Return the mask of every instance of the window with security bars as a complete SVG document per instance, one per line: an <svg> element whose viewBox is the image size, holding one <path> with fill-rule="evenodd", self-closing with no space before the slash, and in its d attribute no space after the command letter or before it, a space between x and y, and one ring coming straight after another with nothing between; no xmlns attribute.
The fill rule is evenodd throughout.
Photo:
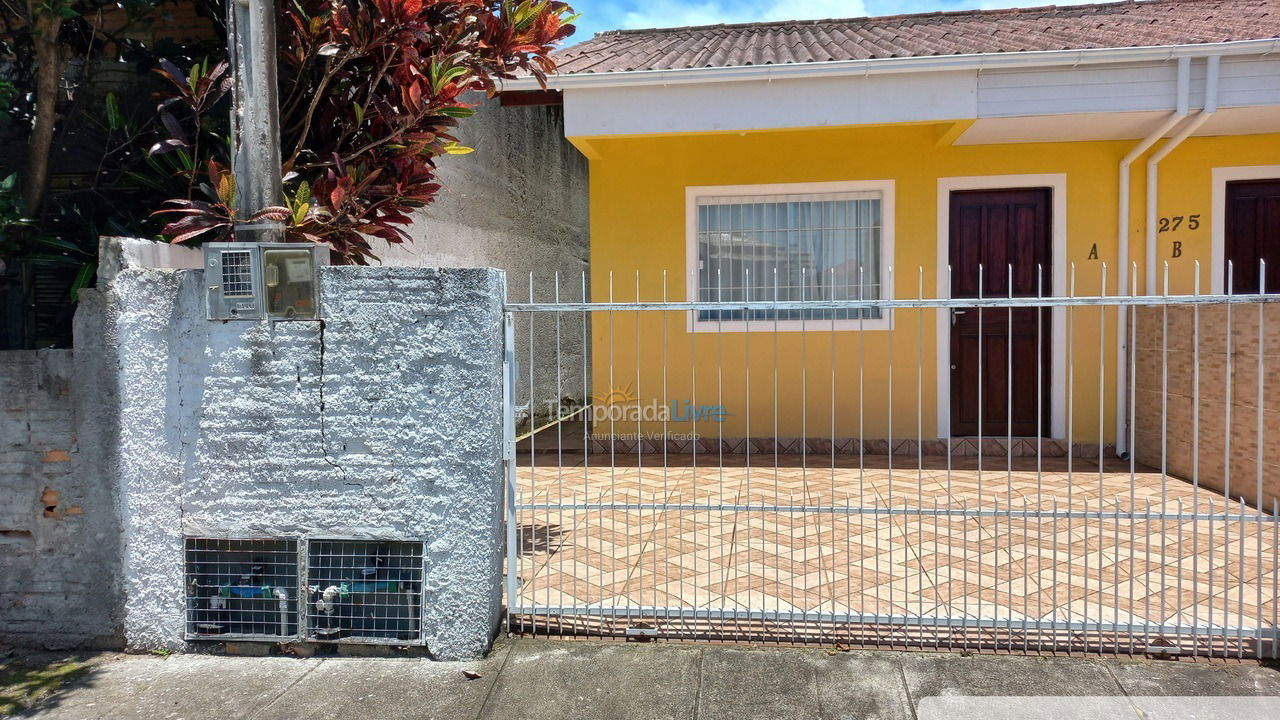
<svg viewBox="0 0 1280 720"><path fill-rule="evenodd" d="M244 637L281 638L298 635L298 550L296 541L287 539L237 539L192 537L185 540L185 570L188 638Z"/></svg>
<svg viewBox="0 0 1280 720"><path fill-rule="evenodd" d="M252 278L252 263L250 251L240 251L222 251L221 256L222 278L222 291L224 297L252 297L254 293Z"/></svg>
<svg viewBox="0 0 1280 720"><path fill-rule="evenodd" d="M420 639L423 565L423 544L418 542L361 540L311 540L308 544L307 588L309 595L307 615L308 638L323 641L355 640L372 641L416 641Z"/></svg>
<svg viewBox="0 0 1280 720"><path fill-rule="evenodd" d="M705 302L837 301L879 299L881 295L881 264L883 233L883 193L879 191L703 196L697 198L697 300ZM879 309L800 310L770 309L751 310L699 310L699 321L752 320L849 320L881 318Z"/></svg>

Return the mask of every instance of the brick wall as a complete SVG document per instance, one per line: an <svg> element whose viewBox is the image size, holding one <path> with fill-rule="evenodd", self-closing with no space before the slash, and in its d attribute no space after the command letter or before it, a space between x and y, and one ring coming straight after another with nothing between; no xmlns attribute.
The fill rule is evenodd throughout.
<svg viewBox="0 0 1280 720"><path fill-rule="evenodd" d="M1222 492L1229 478L1231 497L1243 496L1251 504L1257 504L1259 315L1257 306L1238 306L1231 309L1232 380L1227 382L1227 307L1205 306L1199 310L1199 419L1195 422L1195 319L1192 307L1168 308L1168 391L1162 407L1164 311L1160 308L1140 308L1137 315L1136 350L1135 460L1155 468L1160 468L1162 417L1166 418L1167 469L1170 474L1190 481L1197 469L1201 486ZM1280 493L1280 374L1280 305L1265 305L1262 349L1264 365L1263 431L1262 435L1263 507L1269 510ZM1229 476L1225 459L1229 442L1230 452ZM1230 434L1227 430L1228 398L1230 403Z"/></svg>
<svg viewBox="0 0 1280 720"><path fill-rule="evenodd" d="M113 601L116 526L111 492L92 459L95 438L87 437L85 453L79 444L84 434L94 434L92 412L81 412L80 400L73 392L76 364L71 350L0 351L0 498L0 571L0 642L56 648L86 645L119 645L116 605Z"/></svg>

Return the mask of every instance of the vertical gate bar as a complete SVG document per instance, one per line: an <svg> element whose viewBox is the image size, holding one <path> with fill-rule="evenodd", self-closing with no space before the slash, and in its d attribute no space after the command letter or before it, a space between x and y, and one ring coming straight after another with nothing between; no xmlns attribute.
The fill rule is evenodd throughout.
<svg viewBox="0 0 1280 720"><path fill-rule="evenodd" d="M1224 440L1223 493L1226 498L1231 498L1231 455L1233 380L1233 304L1226 303L1226 356L1224 386ZM1233 295L1233 262L1228 259L1226 288L1227 296ZM1241 541L1243 542L1245 532L1244 507L1242 503L1241 508ZM1244 557L1242 545L1240 561L1241 579L1240 586L1243 590ZM1243 652L1243 638L1238 636L1238 651ZM1261 497L1256 500L1261 510ZM1239 627L1243 627L1243 622L1238 622ZM1224 571L1224 580L1228 577Z"/></svg>
<svg viewBox="0 0 1280 720"><path fill-rule="evenodd" d="M723 392L723 366L724 362L723 347L717 340L718 353L717 362L718 367L717 374L719 393L716 403L720 406L724 407ZM721 483L723 487L724 469L724 424L718 422L717 426L721 432L719 436L719 465L721 465ZM737 232L741 233L741 228L737 218L733 218L731 213L730 218L730 233ZM739 248L739 263L742 264L746 250L744 246ZM747 594L750 602L751 592L751 584L749 579ZM730 268L732 268L733 250L731 245L730 250ZM730 299L733 299L732 276L730 282ZM740 627L740 621L735 618L732 623ZM718 499L719 504L724 502L723 493ZM740 486L735 489L735 498L741 490ZM744 313L744 319L749 317L750 313ZM716 515L723 520L722 512ZM731 550L736 550L736 544ZM750 496L747 503L751 503ZM750 513L748 517L750 524ZM745 321L750 323L750 319ZM723 531L720 536L723 537Z"/></svg>
<svg viewBox="0 0 1280 720"><path fill-rule="evenodd" d="M992 583L991 587L992 605L992 618L995 622L996 628L992 634L996 639L995 643L998 649L999 644L1000 622L1000 595L999 591L1000 585L1000 497L997 492L993 498L993 510L992 521L993 525L992 536L994 548L992 555Z"/></svg>
<svg viewBox="0 0 1280 720"><path fill-rule="evenodd" d="M751 314L749 310L746 314L746 332L742 333L742 359L744 359L744 393L746 405L746 427L742 441L742 451L745 455L746 470L744 488L747 501L750 506L751 498L751 321ZM750 572L751 564L751 514L747 512L744 542L746 549L746 565ZM746 602L749 611L754 607L749 586ZM760 537L764 538L764 515L760 519ZM764 595L763 590L760 594L760 605L763 611ZM744 268L745 277L750 278L751 268ZM751 632L750 611L748 617L748 632ZM750 293L751 284L749 280L744 283ZM763 566L764 556L763 550L759 554Z"/></svg>
<svg viewBox="0 0 1280 720"><path fill-rule="evenodd" d="M1143 647L1150 647L1151 641L1151 633L1152 617L1150 613L1151 599L1150 584L1152 575L1151 564L1151 545L1152 541L1151 532L1152 528L1151 517L1151 498L1146 496L1145 501L1144 526L1144 608ZM1161 509L1162 516L1164 508L1162 504ZM1162 597L1164 588L1161 587Z"/></svg>
<svg viewBox="0 0 1280 720"><path fill-rule="evenodd" d="M893 310L888 310L890 318L887 337L887 488L886 507L891 509L893 505L894 480L893 476L894 464L893 460L894 454L894 431L893 427L894 415L893 411L894 395L894 342L896 319ZM896 298L896 287L894 281L894 268L891 264L887 270L887 283L882 287L887 288L889 299ZM890 527L892 527L892 516L890 515Z"/></svg>
<svg viewBox="0 0 1280 720"><path fill-rule="evenodd" d="M553 317L556 324L556 389L554 398L556 411L557 453L557 502L560 506L558 512L558 526L557 549L555 555L560 556L564 535L564 500L563 424L565 417L563 399L561 340L561 314L558 308ZM558 307L560 303L560 278L559 269L554 272L554 300ZM560 606L566 606L563 579L556 588ZM562 615L558 623L560 637L564 637L565 619ZM548 545L548 566L551 561L550 528L548 527L547 535ZM576 615L572 622L576 625ZM557 558L557 565L562 561Z"/></svg>
<svg viewBox="0 0 1280 720"><path fill-rule="evenodd" d="M779 408L779 316L781 311L777 307L779 296L778 273L776 265L773 270L774 276L774 300L772 332L773 366L773 404L772 411L774 443L773 464L774 485L772 503L781 504L780 469ZM758 537L763 541L769 527L767 514L763 511L759 515ZM768 545L762 542L758 556L758 560L763 567L766 563ZM780 515L773 514L773 532L776 538L780 533ZM779 565L782 561L781 552L774 550L774 559ZM760 599L760 607L763 611L767 602L762 592ZM747 520L749 532L752 515L748 512ZM765 504L762 497L761 505Z"/></svg>
<svg viewBox="0 0 1280 720"><path fill-rule="evenodd" d="M845 496L845 512L843 518L845 529L845 545L847 562L851 561L853 552L852 535L852 520L850 496L846 491ZM851 569L846 572L846 582L847 612L849 616L861 611L861 601L855 610L852 590L852 573ZM853 632L852 621L847 619L844 637L848 640L852 640ZM861 557L859 557L859 564L861 573ZM859 593L863 590L860 586Z"/></svg>
<svg viewBox="0 0 1280 720"><path fill-rule="evenodd" d="M529 312L528 359L529 363L528 372L529 384L528 409L529 428L530 486L536 498L537 492L536 467L536 433L534 365L534 322L536 313ZM536 585L537 577L536 540L537 524L535 520L529 527L530 549L530 556L533 560L528 583L531 598L536 607ZM534 275L531 271L528 276L528 297L531 305L534 301ZM537 636L537 615L535 610L533 617L533 635ZM550 613L545 619L550 626Z"/></svg>
<svg viewBox="0 0 1280 720"><path fill-rule="evenodd" d="M1128 435L1129 467L1129 488L1130 534L1129 541L1130 549L1129 582L1132 589L1135 571L1136 518L1136 457L1136 368L1137 306L1131 306L1129 310L1128 366L1129 380L1126 386L1128 390L1128 415L1126 431ZM1130 287L1131 297L1137 297L1137 266L1135 261L1131 266ZM1129 654L1133 654L1135 649L1134 634L1131 630L1129 636ZM1129 606L1131 613L1133 608L1133 599L1130 593ZM1144 612L1144 622L1149 622L1149 616ZM1145 533L1150 531L1149 525L1143 528ZM1149 592L1143 594L1149 597Z"/></svg>
<svg viewBox="0 0 1280 720"><path fill-rule="evenodd" d="M669 408L667 360L668 354L668 311L664 308L660 314L661 332L661 390L663 411L661 415L662 423L662 505L660 513L656 516L662 530L661 549L663 561L660 567L657 547L655 547L653 562L655 585L655 606L659 605L658 600L657 582L660 577L663 581L662 585L663 607L670 605L670 580L667 576L670 562L666 556L670 551L670 525L671 521L669 507L672 499L669 483L669 413L664 409ZM667 269L662 270L662 286L661 297L664 304L668 301L668 284ZM679 622L680 630L683 630L683 622Z"/></svg>
<svg viewBox="0 0 1280 720"><path fill-rule="evenodd" d="M1105 474L1104 470L1105 458L1104 446L1105 442L1105 391L1106 305L1098 305L1099 342L1097 394L1098 414L1097 421L1098 483L1098 506L1099 518L1098 522L1099 550L1097 569L1099 577L1099 590L1097 595L1098 649L1099 653L1103 653L1103 594L1101 588L1104 556L1102 546L1105 530L1102 515L1105 496ZM1108 267L1104 260L1101 265L1100 297L1105 299L1107 291Z"/></svg>
<svg viewBox="0 0 1280 720"><path fill-rule="evenodd" d="M984 315L983 307L978 307L977 356L977 396L978 402L977 427L977 508L981 510L983 498L983 468L984 448L983 431L985 415L984 400L984 385L985 365L983 360L985 344L985 338L983 333ZM985 295L985 280L984 265L979 262L978 271L978 298L983 299ZM968 528L968 517L965 521L966 535Z"/></svg>
<svg viewBox="0 0 1280 720"><path fill-rule="evenodd" d="M637 268L635 274L635 300L637 307L634 317L635 395L637 403L636 424L636 474L637 502L644 503L645 485L643 469L643 449L646 438L642 424L643 416L643 406L640 369L641 363L641 333L642 315L638 305L643 301L641 295L640 272ZM637 511L639 525L638 530L639 554L636 560L636 574L638 578L638 599L633 604L644 606L644 597L645 575L643 571L644 549L649 543L645 540L649 533L644 522L644 509Z"/></svg>
<svg viewBox="0 0 1280 720"><path fill-rule="evenodd" d="M1115 559L1112 565L1113 569L1113 617L1115 625L1113 629L1112 651L1119 654L1121 642L1119 624L1121 616L1120 597L1120 560L1119 560L1121 536L1120 528L1121 524L1122 510L1119 497L1112 499L1116 509L1115 519L1113 523L1113 546L1115 550ZM1130 624L1134 615L1132 596L1128 595L1124 615L1130 618ZM1131 505L1128 514L1129 519L1133 518L1133 509ZM1132 632L1131 628L1128 632L1131 644ZM1130 544L1130 553L1132 553L1132 544ZM1129 528L1132 530L1132 520Z"/></svg>
<svg viewBox="0 0 1280 720"><path fill-rule="evenodd" d="M916 313L917 336L916 341L916 430L917 468L917 511L922 514L917 515L917 536L916 543L920 543L924 535L924 493L923 482L924 478L923 455L923 334L925 310L922 306ZM932 578L925 577L924 557L919 549L916 553L921 591L926 579L933 585ZM918 283L917 298L923 300L924 275L923 266L918 266ZM923 605L918 605L916 615L923 615ZM919 643L923 646L923 632Z"/></svg>
<svg viewBox="0 0 1280 720"><path fill-rule="evenodd" d="M865 507L865 481L864 448L865 434L864 430L865 372L865 318L868 311L861 308L858 312L858 470L859 508ZM864 514L860 512L858 516L859 548L859 609L865 611L864 605L867 592L865 577L865 566L862 559L862 548L865 541L865 521ZM862 298L865 287L865 267L859 262L859 298ZM875 605L878 612L878 598Z"/></svg>
<svg viewBox="0 0 1280 720"><path fill-rule="evenodd" d="M810 311L803 309L800 312L800 332L801 360L800 365L801 387L801 440L800 444L801 462L801 486L802 502L807 504L809 493L807 457L808 445L807 441L808 415L807 405L808 395L808 369L807 336L808 332L807 323ZM807 295L808 283L806 268L801 267L800 272L800 299L802 304L809 299Z"/></svg>
<svg viewBox="0 0 1280 720"><path fill-rule="evenodd" d="M1200 365L1200 317L1199 304L1192 307L1193 326L1192 415L1192 500L1193 512L1199 513L1199 471ZM1193 520L1191 524L1192 528L1192 576L1197 589L1199 584L1199 523ZM1198 646L1199 628L1199 602L1192 605L1192 625L1193 645ZM1200 270L1198 259L1194 265L1193 292L1195 296L1200 296ZM1213 591L1212 572L1209 576L1210 628L1209 644L1212 645L1211 628Z"/></svg>
<svg viewBox="0 0 1280 720"><path fill-rule="evenodd" d="M716 389L717 405L723 406L723 320L724 310L717 310L716 355ZM719 498L718 502L722 503L725 495L724 458L724 444L723 423L717 423L717 449ZM721 268L717 266L717 303L723 303L723 279Z"/></svg>
<svg viewBox="0 0 1280 720"><path fill-rule="evenodd" d="M1168 471L1167 464L1168 396L1168 313L1169 265L1166 260L1163 264L1163 301L1161 305L1162 320L1161 343L1161 389L1160 476L1160 537L1167 537L1167 528L1168 498L1167 493ZM1165 594L1163 586L1160 595L1159 618L1162 623L1165 618ZM1181 587L1181 545L1179 539L1177 562L1177 579L1180 593ZM1166 565L1167 544L1160 554L1162 579Z"/></svg>
<svg viewBox="0 0 1280 720"><path fill-rule="evenodd" d="M833 508L836 504L837 492L836 467L836 411L837 388L836 371L836 311L831 311L830 316L831 323L829 335L830 356L829 360L830 380L830 459L831 471L830 504ZM834 615L838 611L835 599L838 567L836 541L836 517L831 517L831 538L832 546L831 561L832 565L831 572L830 612ZM835 271L832 267L830 286L835 289ZM820 537L821 535L821 517L820 520Z"/></svg>
<svg viewBox="0 0 1280 720"><path fill-rule="evenodd" d="M1047 308L1038 305L1036 312L1036 446L1035 454L1036 472L1036 483L1035 502L1037 526L1036 534L1038 547L1043 540L1043 440L1045 430L1043 426L1044 409L1043 394L1044 387L1043 382L1043 320ZM1037 298L1044 300L1044 269L1041 263L1036 264L1037 289ZM1044 618L1044 595L1038 579L1036 613L1038 618ZM1037 642L1039 649L1043 650L1043 631L1037 631ZM1052 560L1056 568L1057 559L1055 556ZM1037 570L1039 566L1039 553L1037 553Z"/></svg>
<svg viewBox="0 0 1280 720"><path fill-rule="evenodd" d="M846 611L849 616L861 610L861 603L855 608L852 586L852 568L848 566L853 562L851 505L849 491L844 492L845 512L843 516L845 541L846 589L845 596ZM848 640L852 640L853 630L850 621L846 621L846 625L844 637ZM833 519L833 543L837 542L834 530L838 519ZM859 567L861 573L861 560L859 556Z"/></svg>
<svg viewBox="0 0 1280 720"><path fill-rule="evenodd" d="M1022 616L1023 654L1029 654L1029 627L1028 623L1030 612L1030 591L1029 582L1030 570L1028 558L1030 554L1027 547L1030 541L1028 506L1026 496L1022 494L1021 498L1022 504L1022 527L1024 547L1023 574L1023 612ZM1037 582L1037 595L1039 595L1039 582ZM1039 607L1039 600L1037 596L1037 610ZM1039 539L1037 535L1037 544Z"/></svg>
<svg viewBox="0 0 1280 720"><path fill-rule="evenodd" d="M593 429L592 414L595 404L589 389L589 351L592 347L589 325L593 325L591 310L584 310L582 314L583 372L582 378L583 400L583 498L580 504L584 505L589 502L590 483L590 455L592 440L590 434ZM577 509L574 515L574 522L584 522L584 539L580 550L575 547L575 556L590 550L589 542L591 522L591 513L585 509ZM583 584L590 594L590 576L582 578L575 568L573 585L578 604L584 604ZM584 269L580 276L582 303L588 303L586 272ZM585 556L579 564L589 566ZM575 494L574 501L575 506L579 505ZM576 619L573 629L577 629Z"/></svg>
<svg viewBox="0 0 1280 720"><path fill-rule="evenodd" d="M753 313L748 312L746 317L747 329L743 334L744 372L744 387L745 427L743 445L745 473L744 478L744 490L749 504L751 496L751 447L752 443L751 422L751 406L750 379L751 375L750 338L751 334L750 325L753 319ZM745 267L744 272L744 285L747 292L752 294L753 288L750 282L750 267ZM749 529L747 530L746 546L747 564L750 568L751 551ZM751 599L748 595L748 608L751 608ZM748 629L750 629L750 621L748 617ZM749 299L756 299L749 294Z"/></svg>
<svg viewBox="0 0 1280 720"><path fill-rule="evenodd" d="M945 500L948 511L952 509L954 505L952 482L952 402L955 390L950 390L946 399L946 424L947 430L945 440L946 468L946 483ZM949 511L946 518L947 542L947 604L946 615L949 620L955 616L953 570L953 554L954 528L952 515ZM953 284L952 267L948 264L947 269L946 297L950 300L953 296ZM950 651L953 647L954 633L948 624L947 637L947 647ZM948 333L948 352L950 357L950 348L955 346ZM954 320L953 311L944 311L950 316L946 320ZM944 371L951 373L951 368L947 367ZM953 373L950 377L954 380Z"/></svg>
<svg viewBox="0 0 1280 720"><path fill-rule="evenodd" d="M1271 625L1272 637L1272 659L1280 659L1280 572L1272 572L1272 620ZM1271 515L1272 541L1271 547L1273 561L1280 558L1280 498L1273 498ZM1260 531L1259 546L1259 572L1262 567L1261 536ZM1261 617L1261 575L1259 575L1259 613ZM1259 524L1261 527L1261 502L1259 502Z"/></svg>
<svg viewBox="0 0 1280 720"><path fill-rule="evenodd" d="M1012 382L1013 354L1013 308L1011 302L1006 311L1006 346L1005 350L1006 362L1006 501L1010 510L1012 509L1013 485L1013 476L1012 467L1013 461L1012 426L1013 380ZM1007 267L1007 298L1012 301L1013 295L1013 266L1010 262Z"/></svg>
<svg viewBox="0 0 1280 720"><path fill-rule="evenodd" d="M1067 551L1068 555L1067 572L1067 593L1066 618L1069 622L1073 617L1072 604L1074 593L1074 549L1073 522L1071 513L1074 509L1074 477L1073 473L1074 443L1074 357L1074 306L1068 306L1066 310L1066 326L1067 380L1066 398L1067 410L1067 441L1066 455L1067 477ZM1074 298L1076 285L1076 267L1073 261L1070 265L1069 296ZM1086 635L1084 652L1087 652L1087 637ZM1067 651L1072 651L1070 642Z"/></svg>
<svg viewBox="0 0 1280 720"><path fill-rule="evenodd" d="M697 407L697 333L698 311L691 311L689 323L690 359L690 403ZM697 413L691 416L691 471L690 485L691 499L696 505L698 494L699 483L697 475L697 452L700 438L697 433ZM695 282L697 278L695 271L690 270L687 288L693 290L694 300L701 300L702 290ZM680 559L681 596L685 597L688 590L688 582L682 553ZM681 518L692 517L690 531L695 540L698 536L696 524L698 519L696 511L681 511ZM693 604L696 610L699 603L697 579L692 582L694 593ZM694 569L698 568L696 543L693 552ZM706 601L709 609L711 601L711 594L709 590L706 594ZM696 630L697 621L695 613L694 625Z"/></svg>
<svg viewBox="0 0 1280 720"><path fill-rule="evenodd" d="M788 561L788 566L793 593L796 589L794 585L797 579L796 569L795 512L776 512L775 516L780 522L786 515L786 521L788 537L787 543ZM798 644L800 637L800 625L795 622L794 609L790 624L792 642ZM789 490L785 508L790 511L795 507L794 490Z"/></svg>
<svg viewBox="0 0 1280 720"><path fill-rule="evenodd" d="M1183 497L1176 498L1177 518L1176 524L1177 532L1176 556L1178 560L1177 573L1177 602L1174 607L1174 623L1183 626L1180 609L1182 600L1185 596L1183 590L1183 576L1184 534L1182 526L1183 518ZM1193 639L1192 648L1193 656L1198 654L1199 650L1194 634L1195 630L1193 625Z"/></svg>
<svg viewBox="0 0 1280 720"><path fill-rule="evenodd" d="M718 491L714 500L708 492L707 539L707 554L709 562L713 540L713 519L723 517L710 508L724 500L723 425L717 425L717 438L716 449L717 465L716 469ZM717 308L716 315L715 369L717 403L722 403L723 312L723 308ZM715 294L717 303L723 303L722 267L716 266L716 287ZM750 579L748 578L747 595L751 595ZM722 578L727 578L727 568L722 573ZM722 596L722 603L727 602L727 597ZM708 597L708 610L712 600Z"/></svg>
<svg viewBox="0 0 1280 720"><path fill-rule="evenodd" d="M1264 303L1258 302L1258 331L1256 413L1256 456L1255 503L1258 513L1258 555L1257 562L1258 592L1258 626L1262 626L1262 524L1264 480L1263 467L1265 362L1265 332ZM1280 634L1275 634L1280 628L1280 593L1276 592L1280 579L1280 571L1273 572L1273 599L1272 646L1272 658L1280 658ZM1274 538L1272 546L1273 562L1280 562L1280 522L1277 518L1277 502L1273 499L1272 525ZM1266 261L1259 259L1259 295L1266 294ZM1261 657L1261 640L1259 640L1259 657Z"/></svg>
<svg viewBox="0 0 1280 720"><path fill-rule="evenodd" d="M894 495L894 430L893 426L894 418L893 406L894 400L894 351L895 327L897 319L895 311L889 310L890 319L887 337L887 426L886 430L887 442L887 488L884 506L886 514L888 538L892 548L894 524L893 519ZM894 268L891 264L887 270L887 282L884 286L887 290L890 298L896 297L896 287L894 279ZM888 595L889 617L893 616L895 605L895 589L892 579L888 584ZM894 562L891 549L889 564L892 572ZM888 620L888 629L892 638L892 621Z"/></svg>
<svg viewBox="0 0 1280 720"><path fill-rule="evenodd" d="M1226 303L1226 346L1224 419L1224 462L1223 493L1225 497L1231 497L1231 441L1233 388L1232 388L1234 364L1233 351L1233 337L1234 333L1233 318L1233 303ZM1234 295L1233 268L1233 261L1227 260L1227 276L1226 287L1228 296ZM1255 501L1261 503L1260 497Z"/></svg>
<svg viewBox="0 0 1280 720"><path fill-rule="evenodd" d="M609 379L609 393L612 398L616 389L615 370L614 309L614 271L610 270L608 276L608 295L610 306L608 311ZM608 411L610 467L609 503L617 503L616 472L617 467L616 454L618 439L614 412ZM608 603L610 630L617 631L617 603L615 595L606 595L604 563L600 563L598 574L598 584L601 589L601 604ZM619 511L615 508L608 511L611 532L610 537L617 541L617 515ZM605 540L603 535L600 539L601 557L605 556ZM604 621L603 614L600 621Z"/></svg>
<svg viewBox="0 0 1280 720"><path fill-rule="evenodd" d="M1051 570L1051 598L1050 598L1052 618L1055 622L1059 620L1058 597L1059 593L1058 586L1058 556L1058 539L1060 531L1058 513L1058 497L1055 493L1052 500L1051 530L1051 550L1050 555L1054 559ZM1051 631L1056 647L1057 629ZM1068 630L1067 637L1068 651L1070 648L1070 634ZM1070 620L1069 609L1065 620Z"/></svg>
<svg viewBox="0 0 1280 720"><path fill-rule="evenodd" d="M935 602L933 614L942 621L941 625L935 633L934 644L935 649L941 649L944 638L941 636L945 633L946 646L950 649L951 643L950 621L953 615L949 606L944 608L941 603L942 595L940 589L935 589ZM932 495L933 515L932 520L934 537L938 538L940 531L941 515L946 514L949 519L950 499L940 499L936 491ZM933 555L935 559L934 563L935 577L939 562L936 558L940 549L940 544L935 549ZM946 503L945 509L940 512L939 504L941 500ZM948 566L947 584L950 585L950 567Z"/></svg>
<svg viewBox="0 0 1280 720"><path fill-rule="evenodd" d="M1212 655L1214 644L1213 630L1214 616L1214 577L1213 560L1215 552L1214 523L1214 496L1207 494L1208 508L1207 528L1208 560L1209 567L1207 572L1209 588L1208 589L1209 603L1206 626L1206 655ZM1229 611L1229 582L1224 573L1223 584L1224 590L1223 619L1220 630L1223 656L1227 654L1227 615ZM1193 602L1193 634L1199 632L1198 610L1198 574L1192 573L1197 579L1192 592ZM1229 547L1228 524L1227 515L1229 511L1228 502L1223 503L1223 531L1225 540L1224 549ZM1194 502L1193 513L1199 513L1199 502ZM1193 534L1198 524L1193 515ZM1192 551L1196 551L1195 542Z"/></svg>
<svg viewBox="0 0 1280 720"><path fill-rule="evenodd" d="M1012 589L1013 577L1012 536L1013 482L1012 406L1013 398L1012 383L1013 327L1013 308L1011 302L1006 313L1006 420L1006 507L1009 514L1006 530L1008 536L1006 546L1010 561L1010 573L1008 579L1010 586L1006 608L1006 615L1008 622L1007 639L1010 649L1012 645ZM1007 298L1012 301L1013 293L1013 264L1007 263ZM998 552L995 559L999 561Z"/></svg>
<svg viewBox="0 0 1280 720"><path fill-rule="evenodd" d="M808 329L809 310L800 310L800 490L801 502L808 502L809 494L809 354ZM786 520L790 561L791 582L795 584L796 558L795 533L795 514L788 514L785 519L781 513L773 516L779 521ZM803 265L800 269L800 300L801 304L808 299L809 280ZM787 509L795 505L795 491L787 491ZM792 642L796 642L799 637L794 619L792 618L791 633Z"/></svg>
<svg viewBox="0 0 1280 720"><path fill-rule="evenodd" d="M1238 573L1240 577L1237 586L1237 658L1243 658L1244 646L1244 588L1245 552L1246 532L1245 515L1247 507L1243 496L1238 496L1239 512L1238 516L1239 530L1238 546L1239 556L1239 566ZM1259 554L1262 549L1259 545Z"/></svg>
<svg viewBox="0 0 1280 720"><path fill-rule="evenodd" d="M503 315L504 331L503 438L506 484L505 492L506 508L506 544L507 564L506 589L507 623L508 633L512 628L513 609L518 605L517 588L517 569L518 548L516 540L517 518L517 492L515 442L515 338L513 312L506 310L506 287L503 283L504 309Z"/></svg>
<svg viewBox="0 0 1280 720"><path fill-rule="evenodd" d="M969 644L969 622L970 618L969 599L970 590L969 577L969 554L968 529L969 525L968 510L968 498L966 495L962 500L962 511L961 518L962 528L961 543L963 563L963 583L965 594L964 598L965 608L962 614L962 650L968 650ZM981 603L981 593L979 593L978 604L980 613Z"/></svg>

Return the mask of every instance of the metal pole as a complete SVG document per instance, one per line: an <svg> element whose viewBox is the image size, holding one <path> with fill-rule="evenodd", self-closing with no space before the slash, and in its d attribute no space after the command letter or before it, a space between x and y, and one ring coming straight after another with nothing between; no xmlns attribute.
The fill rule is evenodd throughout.
<svg viewBox="0 0 1280 720"><path fill-rule="evenodd" d="M275 24L275 4L270 0L235 0L228 4L228 49L233 78L231 124L232 143L232 170L237 189L238 215L243 219L267 207L282 205L282 192ZM283 242L283 222L263 221L236 228L236 241L261 242Z"/></svg>

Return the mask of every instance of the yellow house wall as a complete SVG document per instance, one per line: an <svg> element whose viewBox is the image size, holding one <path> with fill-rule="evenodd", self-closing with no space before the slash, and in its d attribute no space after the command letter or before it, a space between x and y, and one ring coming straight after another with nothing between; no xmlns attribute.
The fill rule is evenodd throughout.
<svg viewBox="0 0 1280 720"><path fill-rule="evenodd" d="M652 300L666 298L686 300L686 186L696 186L892 179L895 183L894 279L897 297L916 296L922 274L924 296L937 296L938 179L947 177L1061 173L1066 175L1066 262L1077 265L1076 293L1097 294L1103 260L1110 265L1109 293L1115 293L1117 165L1135 141L953 146L946 143L954 123L575 140L590 158L591 292L594 300ZM685 314L597 313L593 321L593 394L597 399L621 389L643 402L721 404L730 413L724 423L669 423L667 431L714 437L785 437L856 437L937 438L937 336L935 310L898 311L893 331L827 331L816 321L809 332L689 333ZM1182 240L1182 257L1170 259L1173 290L1189 289L1192 263L1199 258L1209 284L1212 167L1280 163L1280 135L1190 139L1161 163L1160 213L1203 216L1200 228L1160 236L1161 260L1170 254L1173 240ZM1080 309L1073 312L1071 425L1076 442L1098 442L1100 415L1104 442L1114 442L1115 311L1107 311L1103 331L1097 309ZM1134 164L1131 203L1131 257L1141 268L1145 259L1144 158ZM661 424L626 422L597 426L597 433L658 432ZM1106 367L1099 378L1099 348ZM1096 242L1098 260L1088 258Z"/></svg>

